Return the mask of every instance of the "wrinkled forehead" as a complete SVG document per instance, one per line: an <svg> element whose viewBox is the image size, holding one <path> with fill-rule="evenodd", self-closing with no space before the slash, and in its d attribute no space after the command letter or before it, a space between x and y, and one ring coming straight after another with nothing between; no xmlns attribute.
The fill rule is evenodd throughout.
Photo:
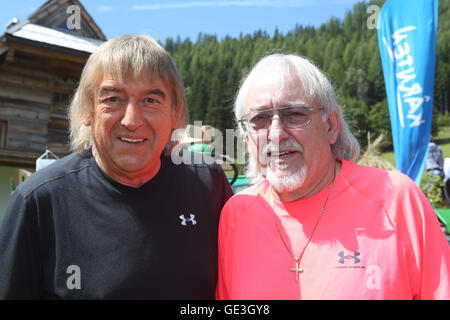
<svg viewBox="0 0 450 320"><path fill-rule="evenodd" d="M160 79L162 78L159 72L154 67L150 66L146 68L139 68L111 66L103 66L103 67L100 73L103 76L98 79L104 78L106 76L121 82L132 82L147 81L151 81L155 79Z"/></svg>
<svg viewBox="0 0 450 320"><path fill-rule="evenodd" d="M312 102L309 98L305 96L304 90L301 82L298 76L295 72L288 70L290 72L282 72L286 70L271 68L263 70L254 75L253 80L250 85L245 105L245 113L249 112L254 108L276 108L285 106L294 103L301 102L305 104L311 104Z"/></svg>
<svg viewBox="0 0 450 320"><path fill-rule="evenodd" d="M167 82L158 73L152 72L143 72L139 73L129 72L121 72L117 70L111 69L111 70L98 73L98 77L96 80L94 87L94 95L98 94L98 92L101 86L107 84L105 83L113 84L118 87L126 87L130 88L145 84L150 85L163 87L167 89L167 91L171 91L171 89Z"/></svg>

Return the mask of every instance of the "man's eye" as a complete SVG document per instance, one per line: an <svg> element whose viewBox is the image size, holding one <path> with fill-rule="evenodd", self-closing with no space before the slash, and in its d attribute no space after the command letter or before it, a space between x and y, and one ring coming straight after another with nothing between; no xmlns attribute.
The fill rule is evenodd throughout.
<svg viewBox="0 0 450 320"><path fill-rule="evenodd" d="M309 114L303 111L288 111L284 113L285 116L294 117L307 117L308 115Z"/></svg>
<svg viewBox="0 0 450 320"><path fill-rule="evenodd" d="M270 116L268 113L259 113L261 114L257 114L253 116L250 120L252 122L258 121L262 121L266 120L271 117Z"/></svg>
<svg viewBox="0 0 450 320"><path fill-rule="evenodd" d="M109 97L105 99L102 101L112 103L116 103L120 101L118 97Z"/></svg>
<svg viewBox="0 0 450 320"><path fill-rule="evenodd" d="M146 98L145 97L144 102L148 104L153 104L157 102L155 99L151 98Z"/></svg>

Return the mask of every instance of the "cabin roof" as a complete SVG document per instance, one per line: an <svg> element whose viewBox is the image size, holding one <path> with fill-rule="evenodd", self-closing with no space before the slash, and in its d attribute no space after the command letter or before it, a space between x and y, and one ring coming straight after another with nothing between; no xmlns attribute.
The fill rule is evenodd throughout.
<svg viewBox="0 0 450 320"><path fill-rule="evenodd" d="M39 47L39 43L89 53L96 51L94 50L104 42L102 40L84 37L72 32L65 32L62 30L57 30L30 23L27 19L11 27L6 31L5 35L8 40L14 40L28 42L30 41Z"/></svg>
<svg viewBox="0 0 450 320"><path fill-rule="evenodd" d="M81 18L84 23L83 28L77 32L86 37L94 38L105 41L107 40L105 35L88 12L84 7L79 0L49 0L28 17L28 21L34 24L42 25L42 26L54 29L58 29L60 27L61 19L67 19L67 10L70 5L76 5L80 10Z"/></svg>

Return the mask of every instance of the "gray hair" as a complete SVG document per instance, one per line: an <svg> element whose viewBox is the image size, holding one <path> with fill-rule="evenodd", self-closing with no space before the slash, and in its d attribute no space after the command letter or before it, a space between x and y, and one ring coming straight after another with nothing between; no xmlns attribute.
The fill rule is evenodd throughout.
<svg viewBox="0 0 450 320"><path fill-rule="evenodd" d="M299 78L301 85L298 89L308 101L317 103L320 107L324 108L322 115L324 120L329 113L338 113L340 120L340 132L335 143L331 146L331 150L334 157L354 162L358 160L360 152L360 147L357 140L350 131L348 126L343 116L342 108L338 104L332 85L328 79L312 62L305 58L292 54L287 55L283 54L274 54L265 57L256 64L244 80L242 85L237 94L234 110L236 119L241 119L244 114L249 91L252 84L260 78L262 74L270 73L279 85L279 90L283 90L286 76L293 73ZM255 159L254 160L250 154L249 163L246 174L254 179L260 176ZM246 134L239 123L239 128L242 135Z"/></svg>
<svg viewBox="0 0 450 320"><path fill-rule="evenodd" d="M151 80L155 75L161 77L173 90L172 97L174 110L177 117L177 128L184 128L189 121L189 115L187 103L185 98L183 81L169 53L151 37L142 35L138 36L122 35L105 42L90 56L83 70L78 88L76 90L68 111L70 126L71 149L81 154L87 149L93 145L91 127L83 124L94 112L94 90L102 80L104 75L107 74L121 81L138 81L142 79Z"/></svg>

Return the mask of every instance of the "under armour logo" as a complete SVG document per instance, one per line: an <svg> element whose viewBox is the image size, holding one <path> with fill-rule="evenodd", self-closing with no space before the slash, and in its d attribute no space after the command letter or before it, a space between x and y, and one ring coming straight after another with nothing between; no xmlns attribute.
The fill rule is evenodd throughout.
<svg viewBox="0 0 450 320"><path fill-rule="evenodd" d="M195 219L195 215L194 214L190 214L190 218L186 219L183 214L178 217L182 220L181 225L186 226L187 226L187 222L191 222L193 226L194 225L197 223Z"/></svg>
<svg viewBox="0 0 450 320"><path fill-rule="evenodd" d="M354 259L354 263L359 263L360 261L361 260L357 257L360 255L360 252L356 251L354 251L354 255L345 255L343 250L337 254L341 257L338 261L340 261L338 262L344 264L345 259Z"/></svg>

